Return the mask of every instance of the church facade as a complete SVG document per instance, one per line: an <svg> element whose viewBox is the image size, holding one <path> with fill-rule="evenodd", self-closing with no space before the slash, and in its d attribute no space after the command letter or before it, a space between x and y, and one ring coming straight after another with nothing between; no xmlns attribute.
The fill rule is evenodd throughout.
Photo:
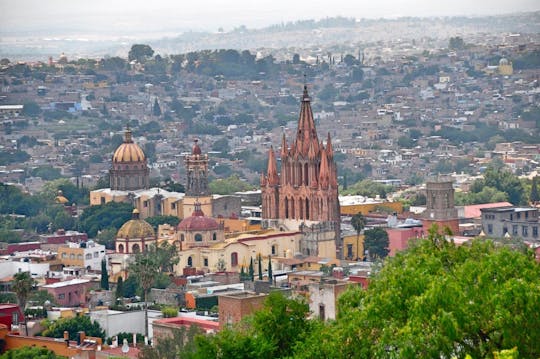
<svg viewBox="0 0 540 359"><path fill-rule="evenodd" d="M269 151L267 172L261 176L261 187L263 227L269 227L291 229L292 225L305 233L305 244L302 249L303 253L309 255L318 255L317 242L321 237L322 241L335 240L338 246L340 216L338 194L337 169L335 162L331 139L329 133L325 145L318 138L310 102L307 86L304 87L296 137L289 146L284 134L280 150L281 170L278 174L277 158L273 146ZM313 233L328 233L322 236Z"/></svg>

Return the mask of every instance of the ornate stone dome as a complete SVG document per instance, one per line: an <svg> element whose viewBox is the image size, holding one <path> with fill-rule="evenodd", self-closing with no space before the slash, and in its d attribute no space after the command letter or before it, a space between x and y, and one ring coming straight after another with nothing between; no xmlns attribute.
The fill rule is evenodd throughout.
<svg viewBox="0 0 540 359"><path fill-rule="evenodd" d="M191 217L187 217L180 222L177 228L182 231L208 231L215 230L219 229L219 225L217 221L210 217L206 217L201 209L200 203L195 203L195 209Z"/></svg>
<svg viewBox="0 0 540 359"><path fill-rule="evenodd" d="M153 227L147 222L139 218L139 212L136 208L133 211L133 218L122 225L118 232L116 237L119 238L133 239L134 238L144 238L155 237L155 233Z"/></svg>
<svg viewBox="0 0 540 359"><path fill-rule="evenodd" d="M128 128L125 132L125 136L124 141L116 150L114 154L112 159L113 163L124 162L144 162L145 158L145 155L143 151L138 145L133 142L132 137L132 131Z"/></svg>

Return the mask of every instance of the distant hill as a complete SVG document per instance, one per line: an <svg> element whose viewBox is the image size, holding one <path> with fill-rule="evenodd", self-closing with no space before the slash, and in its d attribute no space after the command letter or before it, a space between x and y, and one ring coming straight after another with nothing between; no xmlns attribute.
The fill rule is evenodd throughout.
<svg viewBox="0 0 540 359"><path fill-rule="evenodd" d="M151 35L134 34L127 44L126 38L118 39L75 39L71 36L56 36L52 40L37 36L28 37L23 34L10 33L8 37L3 37L0 43L0 56L16 59L41 59L46 56L57 56L63 52L69 57L100 57L106 55L114 55L126 56L132 43L147 43L160 54L174 54L209 49L245 49L254 50L259 49L312 48L337 46L349 48L379 41L404 40L440 39L446 42L451 36L460 36L470 43L474 39L479 39L487 34L494 35L507 33L540 34L540 12L530 12L496 16L417 18L409 17L390 19L356 19L340 17L317 20L305 20L274 25L260 29L251 29L241 26L229 32L185 32L178 35L157 39L148 39Z"/></svg>

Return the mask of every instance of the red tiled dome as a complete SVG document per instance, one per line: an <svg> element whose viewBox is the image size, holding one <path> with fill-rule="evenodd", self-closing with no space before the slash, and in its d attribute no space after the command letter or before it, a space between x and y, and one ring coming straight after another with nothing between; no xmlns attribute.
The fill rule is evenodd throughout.
<svg viewBox="0 0 540 359"><path fill-rule="evenodd" d="M195 205L195 209L191 217L187 217L180 222L177 228L183 231L203 231L218 230L219 226L218 222L212 218L205 216L200 207L200 204L196 203Z"/></svg>

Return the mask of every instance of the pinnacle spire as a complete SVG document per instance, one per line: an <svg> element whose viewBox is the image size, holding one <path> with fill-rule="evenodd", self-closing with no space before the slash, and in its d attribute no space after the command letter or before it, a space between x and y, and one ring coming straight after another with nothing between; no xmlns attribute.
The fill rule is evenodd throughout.
<svg viewBox="0 0 540 359"><path fill-rule="evenodd" d="M326 150L328 158L331 159L333 158L333 147L331 141L330 132L328 132L328 134L326 146Z"/></svg>
<svg viewBox="0 0 540 359"><path fill-rule="evenodd" d="M308 155L310 144L312 142L316 152L320 150L312 111L310 103L310 99L307 88L307 85L304 85L304 90L302 98L301 107L298 123L298 127L296 141L296 152L305 157Z"/></svg>
<svg viewBox="0 0 540 359"><path fill-rule="evenodd" d="M327 188L329 184L329 169L327 156L325 151L321 151L321 159L320 168L319 179L319 183L323 188Z"/></svg>
<svg viewBox="0 0 540 359"><path fill-rule="evenodd" d="M273 148L273 146L272 145L269 151L268 166L267 170L268 184L269 185L277 185L279 182L279 178L277 170L277 163L275 155Z"/></svg>

